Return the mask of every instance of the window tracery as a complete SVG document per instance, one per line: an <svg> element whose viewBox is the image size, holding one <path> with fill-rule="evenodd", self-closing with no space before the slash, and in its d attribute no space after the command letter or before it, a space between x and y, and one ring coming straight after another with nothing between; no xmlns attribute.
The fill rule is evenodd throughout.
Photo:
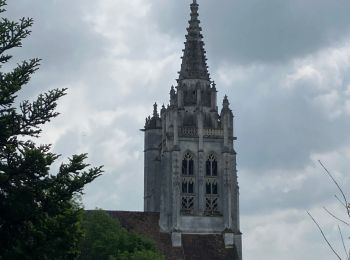
<svg viewBox="0 0 350 260"><path fill-rule="evenodd" d="M193 157L188 151L184 156L184 158L182 162L182 175L193 175L194 173L194 164Z"/></svg>
<svg viewBox="0 0 350 260"><path fill-rule="evenodd" d="M217 195L218 193L218 184L216 178L214 180L214 178L212 179L207 179L206 182L206 194L209 195Z"/></svg>
<svg viewBox="0 0 350 260"><path fill-rule="evenodd" d="M206 176L217 176L217 161L214 155L212 154L211 153L208 157L208 160L206 162Z"/></svg>
<svg viewBox="0 0 350 260"><path fill-rule="evenodd" d="M218 164L216 158L214 154L210 154L207 159L206 162L206 166L205 187L205 200L206 206L205 211L206 215L218 215L219 213L219 187L218 168Z"/></svg>
<svg viewBox="0 0 350 260"><path fill-rule="evenodd" d="M182 213L187 214L192 214L194 209L195 193L195 187L194 166L194 162L193 157L191 153L187 152L184 156L182 162L182 188L181 209Z"/></svg>

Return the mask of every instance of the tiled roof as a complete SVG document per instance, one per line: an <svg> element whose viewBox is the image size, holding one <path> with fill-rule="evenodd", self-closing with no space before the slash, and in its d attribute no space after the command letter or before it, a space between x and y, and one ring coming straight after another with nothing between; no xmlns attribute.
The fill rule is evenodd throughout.
<svg viewBox="0 0 350 260"><path fill-rule="evenodd" d="M176 248L172 247L171 238L170 234L160 232L158 223L159 221L159 213L143 212L113 211L107 211L111 216L119 220L122 226L128 230L145 236L153 240L156 244L161 253L165 256L167 260L234 260L238 259L236 256L236 252L234 248L225 248L223 236L218 234L195 235L183 234L182 237L182 248Z"/></svg>

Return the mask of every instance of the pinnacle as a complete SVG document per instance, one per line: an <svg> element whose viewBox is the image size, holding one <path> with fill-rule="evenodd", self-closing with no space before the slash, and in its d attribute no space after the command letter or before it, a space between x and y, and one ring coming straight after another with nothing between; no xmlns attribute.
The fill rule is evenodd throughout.
<svg viewBox="0 0 350 260"><path fill-rule="evenodd" d="M223 109L229 109L229 107L230 103L229 103L227 95L225 95L223 101Z"/></svg>
<svg viewBox="0 0 350 260"><path fill-rule="evenodd" d="M153 117L158 118L159 117L157 109L157 104L156 102L153 106L154 110L153 108Z"/></svg>

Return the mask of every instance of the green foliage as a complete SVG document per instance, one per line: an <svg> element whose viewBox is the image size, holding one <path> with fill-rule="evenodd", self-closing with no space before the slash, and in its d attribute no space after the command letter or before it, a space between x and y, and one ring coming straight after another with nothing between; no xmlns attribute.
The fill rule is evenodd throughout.
<svg viewBox="0 0 350 260"><path fill-rule="evenodd" d="M40 95L32 102L25 100L16 106L17 93L28 83L32 75L38 68L40 59L33 59L19 63L11 72L2 72L3 65L11 60L12 56L6 53L10 49L22 46L22 40L29 35L33 20L29 18L23 18L16 23L3 17L0 21L0 161L0 259L75 259L78 253L77 247L82 234L79 222L82 215L81 206L74 202L74 198L81 193L84 186L92 181L102 173L101 167L91 168L84 162L87 154L75 155L66 163L61 165L57 174L49 174L50 167L59 156L50 152L50 145L38 145L32 140L40 135L42 125L48 122L58 115L56 108L58 99L65 95L66 89L56 89ZM4 13L5 0L0 0L0 13Z"/></svg>
<svg viewBox="0 0 350 260"><path fill-rule="evenodd" d="M84 233L84 237L80 245L80 259L89 260L93 260L97 259L106 260L160 260L164 259L157 251L153 242L137 234L130 233L120 226L119 222L102 210L86 212L84 215L82 224Z"/></svg>

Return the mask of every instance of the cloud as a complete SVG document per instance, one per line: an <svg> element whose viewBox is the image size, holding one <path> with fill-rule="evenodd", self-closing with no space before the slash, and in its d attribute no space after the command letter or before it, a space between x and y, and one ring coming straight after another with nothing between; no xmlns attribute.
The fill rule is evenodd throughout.
<svg viewBox="0 0 350 260"><path fill-rule="evenodd" d="M217 83L222 94L227 93L231 99L231 103L236 117L235 122L236 126L238 161L243 168L254 168L260 174L261 170L291 168L300 169L307 165L311 154L317 152L322 152L350 145L346 129L350 129L348 107L349 98L346 94L348 89L349 79L347 72L350 68L350 50L347 43L327 48L299 59L294 59L283 65L265 64L245 66L223 63L215 72L213 78L218 78Z"/></svg>
<svg viewBox="0 0 350 260"><path fill-rule="evenodd" d="M331 2L327 0L314 1L290 0L285 1L271 0L266 1L252 0L245 1L237 0L233 1L225 0L219 2L206 0L201 0L200 5L200 17L211 63L226 60L244 64L254 62L284 62L292 58L299 57L318 50L332 43L343 40L344 36L349 33L350 19L346 11L350 9L350 3L345 1ZM185 33L184 28L188 19L188 6L179 4L174 0L165 2L158 0L153 2L152 8L153 14L162 30L181 38Z"/></svg>
<svg viewBox="0 0 350 260"><path fill-rule="evenodd" d="M266 214L262 214L258 217L244 216L246 225L245 228L246 232L243 238L243 255L245 259L254 259L258 256L263 259L281 259L285 260L304 259L333 259L334 255L323 241L321 235L316 227L305 211L301 210L286 209ZM332 219L326 218L322 220L322 224L327 226L324 230L333 245L339 252L343 252L338 236L338 230ZM316 213L321 213L320 210Z"/></svg>
<svg viewBox="0 0 350 260"><path fill-rule="evenodd" d="M242 213L241 217L244 242L243 241L245 259L254 259L258 254L264 259L332 259L334 256L323 240L321 234L307 214L308 210L321 226L328 239L338 252L342 253L343 251L337 226L338 222L322 209L325 207L337 216L343 219L347 219L346 211L342 205L335 199L333 195L341 196L340 192L316 161L320 159L332 173L343 189L346 195L350 195L346 188L350 180L348 172L348 164L350 157L350 147L321 154L313 154L310 159L310 164L304 169L299 171L275 172L268 174L263 174L259 177L255 176L243 171L240 176ZM345 238L349 236L348 227L340 225Z"/></svg>

